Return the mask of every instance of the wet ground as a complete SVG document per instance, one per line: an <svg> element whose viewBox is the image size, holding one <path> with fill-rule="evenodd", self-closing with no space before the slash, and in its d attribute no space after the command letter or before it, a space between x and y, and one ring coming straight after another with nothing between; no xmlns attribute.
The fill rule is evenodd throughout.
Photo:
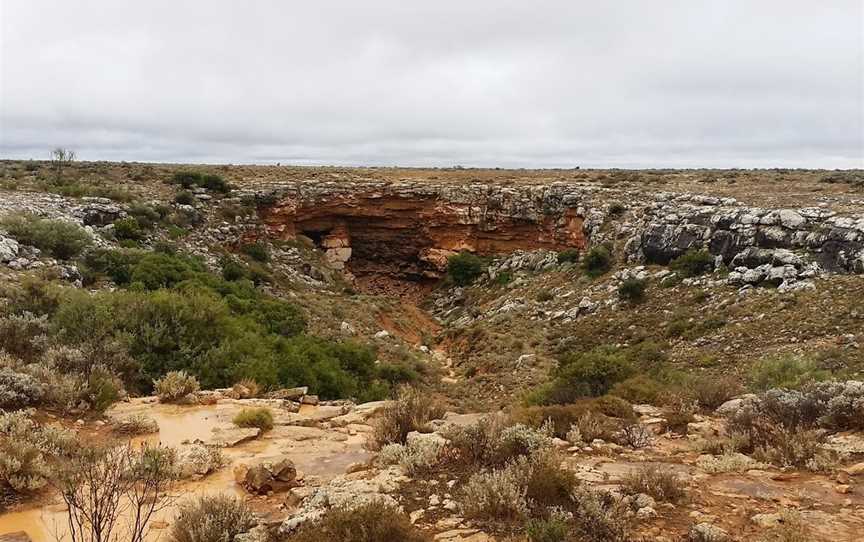
<svg viewBox="0 0 864 542"><path fill-rule="evenodd" d="M154 527L147 541L158 540L174 515L178 504L199 495L215 493L231 493L242 497L246 492L234 482L233 467L239 464L286 456L293 461L308 486L322 484L343 473L353 463L366 461L371 455L363 448L365 425L354 425L346 428L326 429L302 426L333 415L332 407L316 407L304 406L298 414L274 410L277 426L256 438L223 449L229 464L199 480L180 482L173 492L178 497L173 506L161 512L151 523ZM211 442L216 435L235 430L231 419L246 405L245 401L221 400L215 405L182 406L161 404L149 397L115 405L107 414L111 417L123 417L135 414L143 414L157 421L160 432L131 439L134 445L143 444L168 446L178 448L196 440ZM17 509L0 515L0 534L24 531L36 542L52 542L67 532L65 507L59 496L46 493L39 502L26 504ZM84 426L80 434L105 434Z"/></svg>

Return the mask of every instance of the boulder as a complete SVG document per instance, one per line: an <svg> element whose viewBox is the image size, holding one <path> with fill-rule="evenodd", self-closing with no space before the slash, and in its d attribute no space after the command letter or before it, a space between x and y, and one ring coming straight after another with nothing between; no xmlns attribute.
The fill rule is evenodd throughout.
<svg viewBox="0 0 864 542"><path fill-rule="evenodd" d="M199 442L196 442L180 451L177 464L180 478L184 479L204 476L219 469L224 463L221 453Z"/></svg>
<svg viewBox="0 0 864 542"><path fill-rule="evenodd" d="M0 235L0 262L5 263L13 261L17 258L19 250L19 245L16 240Z"/></svg>
<svg viewBox="0 0 864 542"><path fill-rule="evenodd" d="M280 399L298 402L308 393L308 387L302 387L282 389L267 394L267 397L273 399Z"/></svg>
<svg viewBox="0 0 864 542"><path fill-rule="evenodd" d="M786 228L795 229L802 227L808 220L795 210L784 209L778 212L780 224Z"/></svg>
<svg viewBox="0 0 864 542"><path fill-rule="evenodd" d="M721 528L709 523L699 523L691 528L690 533L690 540L702 542L725 542L730 540L728 533Z"/></svg>
<svg viewBox="0 0 864 542"><path fill-rule="evenodd" d="M299 485L296 468L291 460L285 457L265 460L251 466L239 465L234 469L235 481L251 493L258 494L264 494L274 491L283 491Z"/></svg>
<svg viewBox="0 0 864 542"><path fill-rule="evenodd" d="M864 462L860 462L853 465L846 467L841 470L851 476L855 476L864 475Z"/></svg>

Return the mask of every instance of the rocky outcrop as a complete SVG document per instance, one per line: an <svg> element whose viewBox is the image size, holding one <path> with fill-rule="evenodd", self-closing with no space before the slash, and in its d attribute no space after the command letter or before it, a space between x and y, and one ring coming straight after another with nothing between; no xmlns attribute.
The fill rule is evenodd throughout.
<svg viewBox="0 0 864 542"><path fill-rule="evenodd" d="M355 276L381 274L418 280L439 278L444 270L448 256L462 250L485 254L508 253L518 249L540 249L558 250L587 247L592 228L602 216L591 215L583 204L583 192L567 185L505 187L482 185L457 186L422 183L369 183L350 184L330 183L314 184L296 183L259 195L261 217L270 236L290 240L302 235L312 239L332 264L349 269Z"/></svg>
<svg viewBox="0 0 864 542"><path fill-rule="evenodd" d="M765 209L742 206L732 198L717 198L693 195L658 194L632 226L632 235L627 243L626 251L630 260L664 264L692 249L706 249L730 267L756 268L765 265L772 267L794 266L800 269L808 260L829 271L864 273L864 215L840 216L830 210L819 207L796 209Z"/></svg>

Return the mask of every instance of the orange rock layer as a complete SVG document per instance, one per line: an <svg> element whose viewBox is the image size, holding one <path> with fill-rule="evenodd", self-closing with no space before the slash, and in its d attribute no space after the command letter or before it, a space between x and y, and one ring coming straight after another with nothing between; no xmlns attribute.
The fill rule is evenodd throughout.
<svg viewBox="0 0 864 542"><path fill-rule="evenodd" d="M515 250L585 248L587 241L583 228L583 219L574 208L564 208L550 214L507 210L478 200L468 203L447 201L434 193L414 194L388 194L377 191L352 193L343 192L319 195L313 198L288 195L258 210L270 236L281 239L295 239L299 234L310 238L325 252L332 263L344 267L357 277L386 275L403 280L425 281L438 279L444 271L448 255L463 251L486 255L509 253Z"/></svg>

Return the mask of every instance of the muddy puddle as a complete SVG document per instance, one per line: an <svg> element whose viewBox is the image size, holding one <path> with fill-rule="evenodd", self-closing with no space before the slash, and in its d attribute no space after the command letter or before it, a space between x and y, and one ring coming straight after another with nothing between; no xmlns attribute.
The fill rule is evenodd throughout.
<svg viewBox="0 0 864 542"><path fill-rule="evenodd" d="M289 457L303 475L308 486L322 484L343 473L352 463L365 461L371 456L363 447L364 435L297 425L277 425L274 429L254 439L223 449L228 465L200 480L180 482L172 491L178 497L173 506L161 512L151 524L162 529L151 529L148 542L165 538L178 504L188 499L205 494L228 493L244 497L245 491L233 481L233 469L236 465L276 457ZM233 401L220 402L216 405L200 406L165 405L145 400L137 400L116 406L109 414L120 417L141 413L156 420L160 429L158 433L131 439L133 445L159 445L180 448L185 444L197 440L207 442L212 439L215 431L231 431L234 427L231 420L243 405ZM62 539L67 532L65 507L59 497L48 495L38 505L24 506L0 515L0 534L24 531L36 542L51 542ZM300 417L317 418L322 414L316 407L304 406L299 413Z"/></svg>

